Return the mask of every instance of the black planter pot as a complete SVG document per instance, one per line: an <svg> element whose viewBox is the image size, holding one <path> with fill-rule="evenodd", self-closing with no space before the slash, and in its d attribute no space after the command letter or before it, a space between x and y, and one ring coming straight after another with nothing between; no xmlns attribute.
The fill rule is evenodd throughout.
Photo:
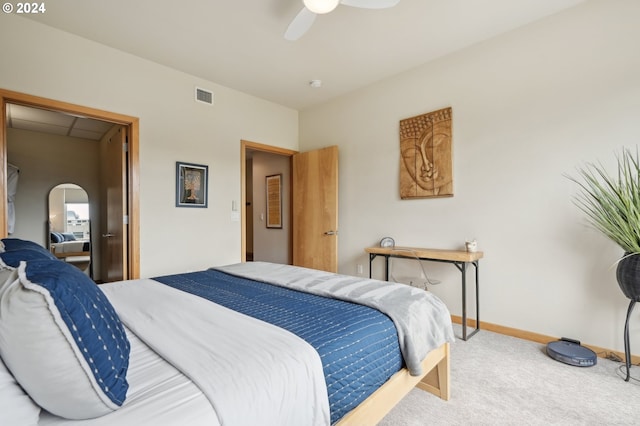
<svg viewBox="0 0 640 426"><path fill-rule="evenodd" d="M625 381L629 381L630 377L631 355L629 337L629 320L633 311L636 302L640 301L640 254L629 255L629 252L625 254L618 264L616 272L616 277L619 285L624 295L631 300L628 308L624 332L626 375Z"/></svg>
<svg viewBox="0 0 640 426"><path fill-rule="evenodd" d="M619 285L624 295L633 301L640 302L640 254L629 255L629 253L625 253L625 254L618 264L616 272L616 277Z"/></svg>

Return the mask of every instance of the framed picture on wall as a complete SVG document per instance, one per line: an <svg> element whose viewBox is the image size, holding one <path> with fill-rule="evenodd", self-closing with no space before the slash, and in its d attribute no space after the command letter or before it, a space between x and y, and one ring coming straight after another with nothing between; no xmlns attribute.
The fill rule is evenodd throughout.
<svg viewBox="0 0 640 426"><path fill-rule="evenodd" d="M266 176L266 211L267 213L266 228L282 228L282 174L278 174L274 175Z"/></svg>
<svg viewBox="0 0 640 426"><path fill-rule="evenodd" d="M208 205L208 166L182 162L176 162L176 207L197 207L206 208Z"/></svg>

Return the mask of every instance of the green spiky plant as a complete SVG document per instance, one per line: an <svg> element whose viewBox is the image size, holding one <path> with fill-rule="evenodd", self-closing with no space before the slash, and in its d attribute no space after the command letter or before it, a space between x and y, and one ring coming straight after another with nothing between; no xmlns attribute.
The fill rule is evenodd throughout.
<svg viewBox="0 0 640 426"><path fill-rule="evenodd" d="M620 246L627 255L640 253L640 160L638 149L633 153L630 149L624 148L621 155L616 155L617 163L617 177L613 176L606 171L602 164L588 163L583 167L578 169L578 174L581 179L567 176L580 186L580 191L574 198L574 203L586 214L590 224Z"/></svg>

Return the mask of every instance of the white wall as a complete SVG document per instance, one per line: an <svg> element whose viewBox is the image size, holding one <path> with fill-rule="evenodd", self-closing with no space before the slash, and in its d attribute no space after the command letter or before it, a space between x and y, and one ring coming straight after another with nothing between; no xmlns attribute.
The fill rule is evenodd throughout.
<svg viewBox="0 0 640 426"><path fill-rule="evenodd" d="M49 218L48 203L49 192L57 185L64 183L73 183L80 186L86 190L92 211L99 212L100 208L99 179L98 169L99 161L99 146L97 142L89 140L16 129L7 129L7 151L8 161L20 168L20 172L15 200L16 219L14 232L11 237L32 240L48 248L47 222ZM93 224L92 234L97 235L99 231L99 221Z"/></svg>
<svg viewBox="0 0 640 426"><path fill-rule="evenodd" d="M298 112L159 65L14 15L2 14L0 18L0 39L20 41L3 44L0 66L0 87L6 89L138 117L140 121L140 201L141 273L143 277L188 270L194 270L240 261L240 222L231 220L232 201L240 202L240 140L244 139L290 149L297 149L298 129ZM175 207L175 161L182 161L209 165L209 208L201 209ZM215 106L211 107L193 102L195 85L215 92Z"/></svg>
<svg viewBox="0 0 640 426"><path fill-rule="evenodd" d="M628 302L617 286L613 265L623 252L589 227L570 199L577 189L563 174L572 173L581 162L599 160L611 165L615 152L624 146L636 146L640 132L640 24L640 2L633 0L596 0L381 82L331 102L300 113L300 150L307 150L337 143L340 150L340 272L356 275L356 264L363 264L366 275L368 262L363 249L390 234L400 245L441 248L461 248L465 239L475 237L486 256L481 263L481 320L553 336L567 336L607 348L623 350L623 326ZM399 200L399 120L449 106L453 109L454 198ZM444 283L432 290L442 297L453 313L461 316L460 275L452 265L428 264L430 273ZM639 311L631 327L633 341L640 345ZM382 259L374 272L380 277Z"/></svg>

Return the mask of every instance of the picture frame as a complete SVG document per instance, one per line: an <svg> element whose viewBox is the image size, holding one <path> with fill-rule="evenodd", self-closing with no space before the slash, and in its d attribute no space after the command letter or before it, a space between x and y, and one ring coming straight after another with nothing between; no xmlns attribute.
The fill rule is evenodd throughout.
<svg viewBox="0 0 640 426"><path fill-rule="evenodd" d="M176 162L176 207L183 207L208 208L208 166L183 162Z"/></svg>
<svg viewBox="0 0 640 426"><path fill-rule="evenodd" d="M283 227L282 222L282 174L276 174L274 175L266 176L266 227L269 228L281 229Z"/></svg>

